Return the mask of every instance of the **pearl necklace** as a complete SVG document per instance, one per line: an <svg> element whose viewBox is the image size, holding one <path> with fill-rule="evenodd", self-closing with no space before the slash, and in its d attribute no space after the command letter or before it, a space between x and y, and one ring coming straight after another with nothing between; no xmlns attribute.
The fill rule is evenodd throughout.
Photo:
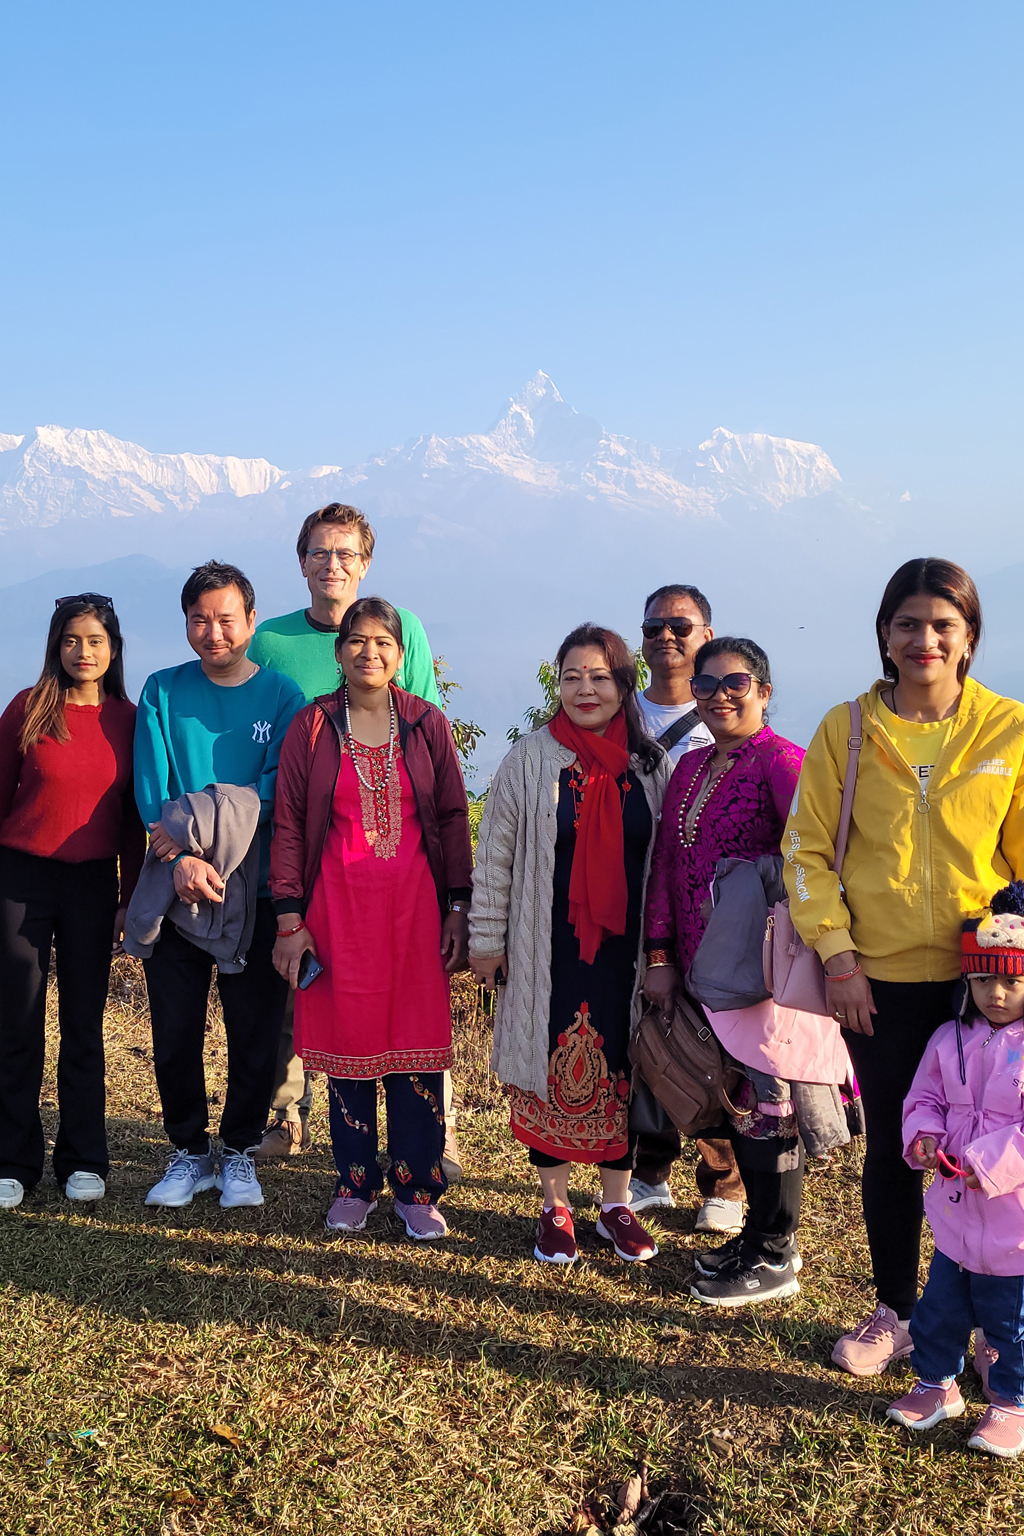
<svg viewBox="0 0 1024 1536"><path fill-rule="evenodd" d="M383 794L390 778L394 760L396 740L396 714L393 701L389 696L389 732L387 766L380 782L376 784L369 782L363 775L355 752L356 744L350 729L350 710L348 686L346 682L343 690L346 726L345 733L345 740L359 781L368 791L376 796Z"/></svg>

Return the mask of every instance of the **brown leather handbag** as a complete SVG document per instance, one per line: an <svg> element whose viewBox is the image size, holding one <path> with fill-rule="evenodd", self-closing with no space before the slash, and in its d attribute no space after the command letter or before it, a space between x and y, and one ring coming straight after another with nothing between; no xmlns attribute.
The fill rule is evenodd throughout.
<svg viewBox="0 0 1024 1536"><path fill-rule="evenodd" d="M724 1112L737 1113L729 1098L741 1074L726 1066L718 1040L703 1015L686 998L677 994L671 1019L653 1007L646 1010L632 1030L629 1055L635 1069L683 1135L692 1136L721 1123Z"/></svg>

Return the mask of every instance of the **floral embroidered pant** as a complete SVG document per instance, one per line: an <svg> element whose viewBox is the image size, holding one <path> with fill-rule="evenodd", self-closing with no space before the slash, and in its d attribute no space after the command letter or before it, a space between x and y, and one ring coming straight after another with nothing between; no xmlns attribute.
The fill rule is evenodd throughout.
<svg viewBox="0 0 1024 1536"><path fill-rule="evenodd" d="M388 1182L397 1200L405 1204L427 1204L436 1201L449 1187L441 1163L445 1134L442 1072L410 1074L394 1073L383 1076L387 1121ZM384 1174L378 1162L377 1079L328 1078L328 1109L333 1153L339 1176L335 1193L371 1201L384 1189Z"/></svg>

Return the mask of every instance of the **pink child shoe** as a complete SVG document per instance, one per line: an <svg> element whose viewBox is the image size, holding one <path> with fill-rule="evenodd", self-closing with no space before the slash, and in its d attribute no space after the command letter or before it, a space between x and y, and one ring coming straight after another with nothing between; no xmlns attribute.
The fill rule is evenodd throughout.
<svg viewBox="0 0 1024 1536"><path fill-rule="evenodd" d="M983 1394L989 1402L993 1401L989 1387L989 1372L998 1359L998 1351L989 1344L984 1334L980 1329L976 1329L974 1341L974 1368L981 1381Z"/></svg>
<svg viewBox="0 0 1024 1536"><path fill-rule="evenodd" d="M621 1259L632 1262L649 1260L657 1255L659 1250L653 1238L635 1217L629 1207L622 1205L600 1213L596 1226L598 1236L612 1242L617 1256Z"/></svg>
<svg viewBox="0 0 1024 1536"><path fill-rule="evenodd" d="M919 1431L929 1430L944 1420L962 1415L967 1409L955 1381L946 1386L930 1386L918 1381L908 1394L891 1405L887 1411L887 1416L908 1429Z"/></svg>
<svg viewBox="0 0 1024 1536"><path fill-rule="evenodd" d="M435 1204L405 1204L395 1199L395 1211L403 1220L408 1235L417 1240L434 1240L446 1237L448 1230L445 1219Z"/></svg>
<svg viewBox="0 0 1024 1536"><path fill-rule="evenodd" d="M860 1377L883 1373L890 1364L911 1354L913 1346L908 1329L902 1325L893 1310L880 1303L876 1310L837 1341L831 1356L833 1362L851 1374Z"/></svg>
<svg viewBox="0 0 1024 1536"><path fill-rule="evenodd" d="M1024 1447L1024 1408L1000 1399L993 1399L968 1442L968 1446L1002 1458L1012 1459L1020 1455Z"/></svg>
<svg viewBox="0 0 1024 1536"><path fill-rule="evenodd" d="M377 1201L368 1202L354 1197L339 1196L333 1202L326 1216L326 1227L331 1232L355 1232L365 1228L367 1218L377 1207Z"/></svg>

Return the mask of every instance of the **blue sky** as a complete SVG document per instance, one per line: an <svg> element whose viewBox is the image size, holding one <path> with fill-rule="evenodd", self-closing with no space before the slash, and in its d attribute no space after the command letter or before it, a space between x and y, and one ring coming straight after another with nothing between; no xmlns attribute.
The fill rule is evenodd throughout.
<svg viewBox="0 0 1024 1536"><path fill-rule="evenodd" d="M503 6L458 0L265 4L255 0L37 4L4 7L0 67L3 198L0 430L21 431L39 422L101 427L155 449L264 454L286 467L355 460L420 431L479 431L538 366L552 374L567 399L611 427L665 445L693 445L718 424L820 441L857 486L950 504L1016 500L1021 390L1021 6L1016 3L740 3L548 0Z"/></svg>

